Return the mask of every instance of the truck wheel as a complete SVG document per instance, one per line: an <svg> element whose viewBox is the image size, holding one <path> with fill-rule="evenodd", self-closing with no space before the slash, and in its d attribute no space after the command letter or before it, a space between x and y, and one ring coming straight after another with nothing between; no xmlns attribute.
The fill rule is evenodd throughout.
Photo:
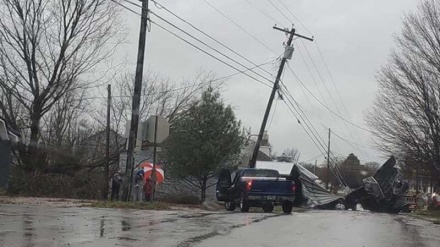
<svg viewBox="0 0 440 247"><path fill-rule="evenodd" d="M266 213L271 213L273 211L274 207L274 205L272 204L267 204L263 206L262 207L263 211Z"/></svg>
<svg viewBox="0 0 440 247"><path fill-rule="evenodd" d="M283 202L282 207L284 213L289 214L292 212L292 208L293 208L292 202L288 201L284 201L286 202Z"/></svg>
<svg viewBox="0 0 440 247"><path fill-rule="evenodd" d="M241 212L248 212L249 210L249 205L245 197L245 195L243 191L240 195L240 208Z"/></svg>
<svg viewBox="0 0 440 247"><path fill-rule="evenodd" d="M235 211L236 207L236 204L233 202L225 202L225 209L228 211Z"/></svg>

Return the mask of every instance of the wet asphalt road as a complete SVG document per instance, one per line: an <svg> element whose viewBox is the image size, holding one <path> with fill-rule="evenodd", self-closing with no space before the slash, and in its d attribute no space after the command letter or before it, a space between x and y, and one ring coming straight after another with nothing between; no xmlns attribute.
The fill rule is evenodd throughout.
<svg viewBox="0 0 440 247"><path fill-rule="evenodd" d="M360 246L440 246L440 226L404 215L374 214L368 212L336 211L310 211L289 215L254 213L243 214L239 213L196 211L149 211L82 208L64 208L18 205L0 205L0 246L98 246L175 246L179 247L192 246L241 246Z"/></svg>

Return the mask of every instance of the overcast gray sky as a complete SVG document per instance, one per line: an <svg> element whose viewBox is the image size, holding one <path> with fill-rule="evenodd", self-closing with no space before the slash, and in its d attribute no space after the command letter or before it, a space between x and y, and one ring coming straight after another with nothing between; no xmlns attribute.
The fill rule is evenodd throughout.
<svg viewBox="0 0 440 247"><path fill-rule="evenodd" d="M386 63L388 55L393 46L393 36L399 33L402 26L401 21L405 12L415 11L419 0L371 0L367 1L337 0L206 0L270 48L269 50L214 10L203 0L157 0L176 14L187 20L254 62L259 64L273 60L283 52L283 44L286 40L285 34L272 29L274 22L269 16L285 27L291 27L293 21L298 33L315 37L316 42L295 40L293 59L289 62L290 66L310 91L322 102L345 118L367 129L364 114L371 106L377 91L376 73L380 66ZM287 87L317 130L327 146L327 132L329 128L345 140L359 146L354 146L334 135L332 137L332 150L335 154L346 156L353 151L362 161L377 161L381 163L385 160L374 148L374 144L370 134L345 122L331 113L316 101L297 81L287 66L282 79ZM153 25L148 35L145 68L151 71L160 72L177 81L194 76L201 69L212 71L219 77L235 73L236 71L211 58ZM225 101L233 106L239 119L256 133L259 129L271 89L243 75L239 75L229 79L222 90ZM270 116L273 120L269 129L270 140L276 152L280 153L287 148L297 147L301 154L300 161L310 160L321 153L288 109L283 101L278 100L273 108ZM137 47L140 17L125 10L121 13L128 31L127 43L120 47L117 54L118 59L127 61L126 69L134 71ZM151 10L207 42L210 40L150 3ZM275 75L279 61L263 67ZM334 82L333 83L317 48L322 52ZM305 26L304 28L281 3L282 2ZM125 2L126 6L139 12L141 10ZM283 12L285 17L272 6L271 1ZM213 42L208 43L230 54ZM324 157L320 156L318 162L324 162ZM150 17L155 21L162 23L154 16ZM246 61L239 60L250 67Z"/></svg>

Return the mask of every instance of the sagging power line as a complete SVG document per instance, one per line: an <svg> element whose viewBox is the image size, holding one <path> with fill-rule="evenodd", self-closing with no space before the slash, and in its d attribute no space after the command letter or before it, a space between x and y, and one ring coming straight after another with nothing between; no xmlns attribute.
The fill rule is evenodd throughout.
<svg viewBox="0 0 440 247"><path fill-rule="evenodd" d="M274 54L278 54L275 51L265 44L259 39L252 34L244 28L229 17L213 5L208 1L207 0L203 0L203 1L217 12L234 25L256 41Z"/></svg>
<svg viewBox="0 0 440 247"><path fill-rule="evenodd" d="M289 70L291 71L296 79L306 90L315 100L330 112L339 118L348 123L360 129L370 133L374 134L374 132L356 124L346 119L335 112L325 104L320 101L305 85L301 80L291 68L288 64L288 66Z"/></svg>
<svg viewBox="0 0 440 247"><path fill-rule="evenodd" d="M246 66L232 58L219 51L218 49L214 48L206 43L197 38L193 35L187 32L176 25L168 21L150 10L148 11L162 21L166 22L167 24L189 36L199 42L223 56L245 68L245 71L250 71L259 76L270 83L273 82L269 79L256 72L251 70ZM189 41L184 39L170 30L165 28L162 26L154 22L150 19L149 21L157 25L164 30L188 44L201 51L207 55L238 71L240 71L235 67L224 61L216 57L210 53L195 45ZM220 42L217 42L228 49L246 60L256 66L256 64L238 53L234 51ZM204 33L207 36L215 40L214 38L206 33L197 28L193 25L174 14L173 15L177 17L181 20L184 21L200 32ZM268 84L256 78L245 73L243 74L260 83L264 85L269 86ZM135 6L142 8L141 6L128 0L123 0ZM166 9L163 5L159 5L161 9ZM267 73L271 75L271 73L263 69ZM158 4L155 0L153 2ZM172 12L168 10L169 14Z"/></svg>

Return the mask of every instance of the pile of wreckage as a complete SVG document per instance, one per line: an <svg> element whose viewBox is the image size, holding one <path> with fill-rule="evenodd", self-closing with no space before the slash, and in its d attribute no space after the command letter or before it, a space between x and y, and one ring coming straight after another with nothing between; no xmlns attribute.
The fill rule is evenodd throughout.
<svg viewBox="0 0 440 247"><path fill-rule="evenodd" d="M257 168L264 168L275 169L279 171L281 175L292 179L299 187L298 194L294 204L298 207L306 207L322 209L340 209L342 208L356 210L357 203L361 205L363 209L375 212L398 213L402 211L407 213L408 209L408 203L405 196L409 188L408 184L402 180L399 168L396 165L396 160L393 156L381 166L372 177L368 177L363 180L363 185L355 190L346 190L343 196L339 196L329 192L321 183L319 178L301 165L290 163L291 167L282 162L257 162Z"/></svg>

